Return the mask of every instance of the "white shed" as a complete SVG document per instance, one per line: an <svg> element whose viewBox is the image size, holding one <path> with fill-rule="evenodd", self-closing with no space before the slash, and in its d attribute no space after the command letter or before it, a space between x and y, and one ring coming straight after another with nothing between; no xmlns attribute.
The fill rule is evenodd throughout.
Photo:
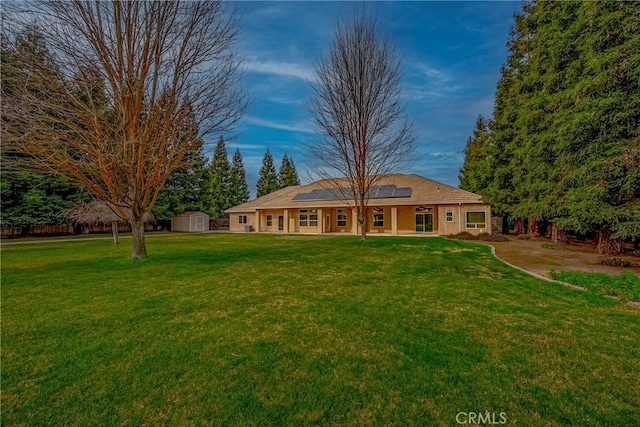
<svg viewBox="0 0 640 427"><path fill-rule="evenodd" d="M187 211L172 218L171 223L171 231L196 232L209 231L209 216L203 212L197 211Z"/></svg>

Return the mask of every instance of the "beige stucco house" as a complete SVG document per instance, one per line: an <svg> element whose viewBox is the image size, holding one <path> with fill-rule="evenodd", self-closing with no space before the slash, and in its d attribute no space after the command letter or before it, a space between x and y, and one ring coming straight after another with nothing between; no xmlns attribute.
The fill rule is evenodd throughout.
<svg viewBox="0 0 640 427"><path fill-rule="evenodd" d="M383 233L393 235L417 234L448 235L464 231L474 234L491 231L491 215L490 206L483 203L480 196L415 174L392 174L384 176L371 192L366 223L367 233ZM230 232L311 233L315 234L334 233L360 234L360 230L355 214L336 186L324 180L307 185L287 187L226 210L230 215Z"/></svg>

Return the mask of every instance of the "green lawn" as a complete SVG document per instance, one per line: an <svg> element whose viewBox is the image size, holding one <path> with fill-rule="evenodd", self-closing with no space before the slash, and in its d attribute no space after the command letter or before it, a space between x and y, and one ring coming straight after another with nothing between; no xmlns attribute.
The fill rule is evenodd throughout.
<svg viewBox="0 0 640 427"><path fill-rule="evenodd" d="M324 237L207 234L148 237L149 258L139 261L129 260L130 240L116 247L106 240L2 247L2 425L222 424L227 425L455 425L458 412L506 413L507 425L636 425L640 419L640 309L618 301L539 280L504 265L491 256L489 247L473 243L435 238L373 237L364 243L351 236Z"/></svg>

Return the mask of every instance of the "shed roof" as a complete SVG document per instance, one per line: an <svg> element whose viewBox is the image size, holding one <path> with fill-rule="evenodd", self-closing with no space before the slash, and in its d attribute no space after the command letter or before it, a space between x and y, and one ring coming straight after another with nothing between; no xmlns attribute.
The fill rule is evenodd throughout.
<svg viewBox="0 0 640 427"><path fill-rule="evenodd" d="M207 214L200 211L186 211L182 213L175 216L192 216L197 214L202 215L208 216Z"/></svg>

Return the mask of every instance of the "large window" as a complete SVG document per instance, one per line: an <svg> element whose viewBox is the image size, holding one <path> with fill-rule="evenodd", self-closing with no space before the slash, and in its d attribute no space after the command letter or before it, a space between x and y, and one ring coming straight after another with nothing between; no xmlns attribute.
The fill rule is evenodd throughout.
<svg viewBox="0 0 640 427"><path fill-rule="evenodd" d="M445 222L454 222L454 212L452 211L446 211L445 214Z"/></svg>
<svg viewBox="0 0 640 427"><path fill-rule="evenodd" d="M266 218L266 225L267 227L271 227L273 222L273 216L271 215L267 215Z"/></svg>
<svg viewBox="0 0 640 427"><path fill-rule="evenodd" d="M466 228L474 228L476 229L481 228L486 228L486 222L485 215L486 215L484 211L480 211L476 212L466 212Z"/></svg>
<svg viewBox="0 0 640 427"><path fill-rule="evenodd" d="M373 213L373 226L376 227L384 227L384 214L383 212Z"/></svg>
<svg viewBox="0 0 640 427"><path fill-rule="evenodd" d="M239 215L238 219L238 223L241 224L247 224L247 215Z"/></svg>
<svg viewBox="0 0 640 427"><path fill-rule="evenodd" d="M343 209L338 209L337 212L337 226L340 227L346 227L347 225L347 218L346 211Z"/></svg>
<svg viewBox="0 0 640 427"><path fill-rule="evenodd" d="M299 227L317 227L318 221L317 210L305 210L299 210Z"/></svg>

